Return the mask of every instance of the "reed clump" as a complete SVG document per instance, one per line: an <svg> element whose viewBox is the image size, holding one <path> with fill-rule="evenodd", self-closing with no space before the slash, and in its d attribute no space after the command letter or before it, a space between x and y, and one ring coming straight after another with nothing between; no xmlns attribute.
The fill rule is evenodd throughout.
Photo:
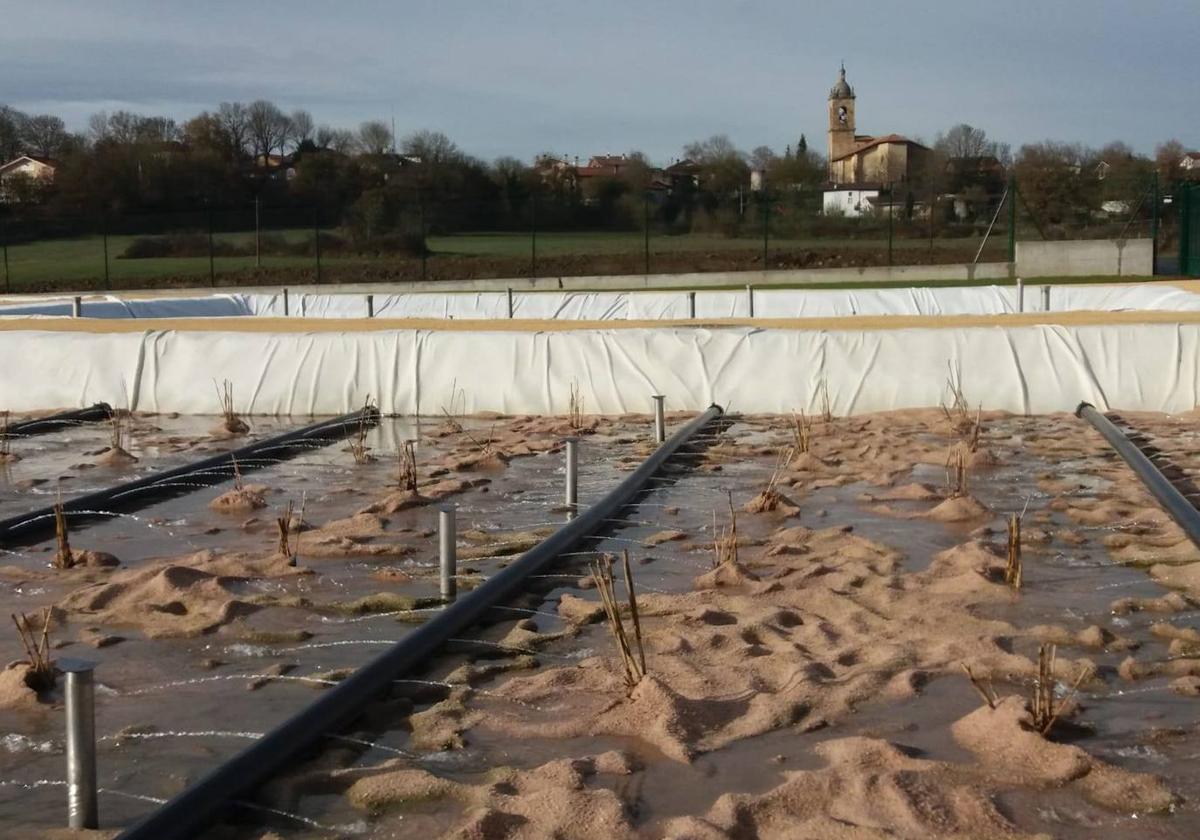
<svg viewBox="0 0 1200 840"><path fill-rule="evenodd" d="M1091 669L1086 666L1082 668L1070 689L1060 700L1055 698L1054 666L1056 658L1056 644L1044 643L1039 646L1038 667L1038 674L1031 688L1030 711L1034 728L1043 735L1048 735L1056 722L1072 701L1080 685L1091 673Z"/></svg>
<svg viewBox="0 0 1200 840"><path fill-rule="evenodd" d="M730 517L730 525L718 528L716 511L713 512L713 523L714 545L713 568L719 568L726 564L736 565L738 561L738 535L736 511L733 505L731 490L728 496L728 506Z"/></svg>
<svg viewBox="0 0 1200 840"><path fill-rule="evenodd" d="M14 459L11 449L10 422L9 423L10 411L3 411L0 415L0 463L4 463Z"/></svg>
<svg viewBox="0 0 1200 840"><path fill-rule="evenodd" d="M55 519L56 537L57 550L53 562L55 568L66 570L76 567L76 559L70 545L68 527L61 496L53 507Z"/></svg>
<svg viewBox="0 0 1200 840"><path fill-rule="evenodd" d="M968 403L962 387L961 366L951 364L948 360L947 365L949 371L946 384L950 397L950 406L943 400L941 404L941 409L945 418L953 431L958 434L966 434L971 430L973 423Z"/></svg>
<svg viewBox="0 0 1200 840"><path fill-rule="evenodd" d="M635 590L628 552L623 551L622 561L631 625L628 630L616 594L613 573L613 558L605 554L591 565L592 578L601 597L603 608L621 660L627 689L632 690L647 673L647 668Z"/></svg>
<svg viewBox="0 0 1200 840"><path fill-rule="evenodd" d="M818 392L821 402L821 418L823 423L827 425L831 423L833 419L828 389L828 378L823 376L818 383Z"/></svg>
<svg viewBox="0 0 1200 840"><path fill-rule="evenodd" d="M281 556L295 559L290 542L294 504L293 500L289 500L281 516L277 517L278 539L277 553Z"/></svg>
<svg viewBox="0 0 1200 840"><path fill-rule="evenodd" d="M415 454L415 442L409 439L403 445L398 454L398 473L397 477L398 485L401 489L414 495L418 494L418 483L419 479Z"/></svg>
<svg viewBox="0 0 1200 840"><path fill-rule="evenodd" d="M806 454L811 451L813 436L813 420L805 415L802 409L798 415L793 411L792 418L793 424L792 429L793 447L797 454Z"/></svg>
<svg viewBox="0 0 1200 840"><path fill-rule="evenodd" d="M1005 583L1018 592L1022 587L1023 581L1022 552L1021 518L1018 514L1012 513L1008 521L1007 534L1007 556L1004 577Z"/></svg>
<svg viewBox="0 0 1200 840"><path fill-rule="evenodd" d="M584 399L582 395L577 381L573 380L570 385L569 395L568 418L568 423L571 429L579 430L583 425Z"/></svg>
<svg viewBox="0 0 1200 840"><path fill-rule="evenodd" d="M49 655L50 647L50 633L52 614L50 608L43 608L40 618L41 629L39 634L29 617L24 614L15 614L11 616L26 654L29 669L26 676L26 684L38 694L53 689L56 682L56 673L54 664Z"/></svg>
<svg viewBox="0 0 1200 840"><path fill-rule="evenodd" d="M370 413L368 409L372 408L371 399L369 395L364 404L363 410L360 416L354 438L349 442L349 449L356 464L361 465L374 461L374 457L370 455L371 449L366 442L368 430L368 417Z"/></svg>
<svg viewBox="0 0 1200 840"><path fill-rule="evenodd" d="M222 426L228 434L244 434L249 431L249 426L238 414L235 408L234 400L233 385L231 381L224 379L219 386L214 379L214 386L217 391L220 410L223 419Z"/></svg>
<svg viewBox="0 0 1200 840"><path fill-rule="evenodd" d="M792 461L795 455L795 449L789 448L781 451L775 467L764 489L745 506L745 511L751 513L758 513L780 511L790 514L799 513L799 506L780 492L778 487L788 466Z"/></svg>
<svg viewBox="0 0 1200 840"><path fill-rule="evenodd" d="M958 444L951 447L946 460L947 491L949 498L958 498L968 495L968 470L969 454L964 445Z"/></svg>
<svg viewBox="0 0 1200 840"><path fill-rule="evenodd" d="M449 434L460 434L464 429L458 418L465 414L466 402L465 389L458 389L456 379L452 379L450 407L441 406L441 410L445 418L444 427ZM463 409L461 415L457 410L460 392Z"/></svg>

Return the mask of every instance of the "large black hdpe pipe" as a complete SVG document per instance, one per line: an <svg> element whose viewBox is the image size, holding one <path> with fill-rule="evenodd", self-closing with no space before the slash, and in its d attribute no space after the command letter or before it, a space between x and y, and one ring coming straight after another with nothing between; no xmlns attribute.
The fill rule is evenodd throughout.
<svg viewBox="0 0 1200 840"><path fill-rule="evenodd" d="M367 407L355 412L258 441L230 451L99 491L72 498L61 505L72 526L87 520L108 518L110 513L137 509L195 489L194 485L215 485L234 477L235 470L246 472L276 463L315 446L353 434L364 424L377 424L380 414L376 407ZM53 535L55 531L54 506L0 520L0 547L27 545Z"/></svg>
<svg viewBox="0 0 1200 840"><path fill-rule="evenodd" d="M316 700L118 836L118 840L170 840L193 837L234 800L246 796L320 742L322 738L348 725L369 702L383 695L402 674L430 659L445 642L480 620L489 609L522 589L527 578L614 519L655 473L692 435L724 413L716 404L679 430L606 496L475 589L452 604Z"/></svg>
<svg viewBox="0 0 1200 840"><path fill-rule="evenodd" d="M114 412L109 404L101 402L87 408L69 411L9 424L6 435L10 438L28 437L57 431L64 428L73 427L86 423L109 420Z"/></svg>
<svg viewBox="0 0 1200 840"><path fill-rule="evenodd" d="M1200 548L1200 512L1151 461L1132 440L1091 404L1082 401L1074 413L1098 430L1142 481L1146 487L1195 544Z"/></svg>

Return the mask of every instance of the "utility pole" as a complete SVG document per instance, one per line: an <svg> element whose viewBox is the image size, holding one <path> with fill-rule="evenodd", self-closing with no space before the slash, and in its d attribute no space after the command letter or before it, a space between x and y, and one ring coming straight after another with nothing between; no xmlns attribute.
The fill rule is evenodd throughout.
<svg viewBox="0 0 1200 840"><path fill-rule="evenodd" d="M1016 176L1010 175L1009 182L1008 197L1009 201L1008 214L1009 242L1008 240L1008 260L1010 264L1015 264L1016 260L1016 252L1017 190Z"/></svg>
<svg viewBox="0 0 1200 840"><path fill-rule="evenodd" d="M531 279L537 279L537 224L536 220L537 212L537 191L535 187L531 194L531 208L530 217L531 221L530 225L531 229Z"/></svg>
<svg viewBox="0 0 1200 840"><path fill-rule="evenodd" d="M1152 189L1151 226L1152 254L1152 274L1157 273L1158 240L1159 220L1159 205L1160 201L1159 188L1159 177L1157 169L1153 172Z"/></svg>
<svg viewBox="0 0 1200 840"><path fill-rule="evenodd" d="M895 207L894 196L894 183L889 183L888 192L888 261L887 263L890 268L893 264L894 216Z"/></svg>
<svg viewBox="0 0 1200 840"><path fill-rule="evenodd" d="M214 254L213 231L213 212L210 203L207 208L208 251L210 274L210 286L215 286L215 267Z"/></svg>
<svg viewBox="0 0 1200 840"><path fill-rule="evenodd" d="M316 271L316 284L320 284L322 280L321 249L320 244L320 224L319 205L315 205L313 216L315 265Z"/></svg>
<svg viewBox="0 0 1200 840"><path fill-rule="evenodd" d="M650 194L648 190L643 194L644 226L644 274L649 275L650 269Z"/></svg>
<svg viewBox="0 0 1200 840"><path fill-rule="evenodd" d="M8 251L8 242L5 229L4 212L0 210L0 249L3 253L4 276L5 290L7 292L11 290L10 281Z"/></svg>
<svg viewBox="0 0 1200 840"><path fill-rule="evenodd" d="M260 197L256 192L254 206L255 234L255 264L256 268L261 268L261 231L260 208L261 201Z"/></svg>
<svg viewBox="0 0 1200 840"><path fill-rule="evenodd" d="M104 267L104 280L106 289L111 289L108 249L108 225L107 214L102 217L102 236Z"/></svg>

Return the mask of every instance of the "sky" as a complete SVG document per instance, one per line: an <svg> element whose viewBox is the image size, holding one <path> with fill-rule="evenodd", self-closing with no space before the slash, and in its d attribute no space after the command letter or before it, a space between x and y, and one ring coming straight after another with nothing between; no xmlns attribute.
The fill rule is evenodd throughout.
<svg viewBox="0 0 1200 840"><path fill-rule="evenodd" d="M657 163L670 163L688 142L723 133L746 150L765 144L781 152L802 134L823 151L827 97L842 60L857 94L858 133L897 133L928 142L956 123L966 122L1013 146L1049 139L1099 146L1121 139L1145 154L1167 138L1200 149L1200 11L1195 0L910 0L790 0L593 0L585 3L548 0L366 0L267 2L151 0L0 0L0 104L62 116L73 130L84 130L89 114L122 109L184 120L223 101L273 100L286 110L307 108L317 122L352 128L367 119L394 120L398 136L420 129L442 130L467 152L487 160L506 155L528 160L542 151L575 157L640 149Z"/></svg>

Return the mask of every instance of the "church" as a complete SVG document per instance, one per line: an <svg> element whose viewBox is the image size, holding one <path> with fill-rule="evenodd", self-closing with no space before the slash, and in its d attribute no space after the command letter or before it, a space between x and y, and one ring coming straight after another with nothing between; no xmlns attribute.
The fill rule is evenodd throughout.
<svg viewBox="0 0 1200 840"><path fill-rule="evenodd" d="M928 161L929 148L897 134L878 136L856 134L856 94L847 81L844 64L828 97L828 178L830 185L825 202L826 211L835 205L846 215L859 215L865 208L865 201L878 196L881 186L917 181Z"/></svg>

